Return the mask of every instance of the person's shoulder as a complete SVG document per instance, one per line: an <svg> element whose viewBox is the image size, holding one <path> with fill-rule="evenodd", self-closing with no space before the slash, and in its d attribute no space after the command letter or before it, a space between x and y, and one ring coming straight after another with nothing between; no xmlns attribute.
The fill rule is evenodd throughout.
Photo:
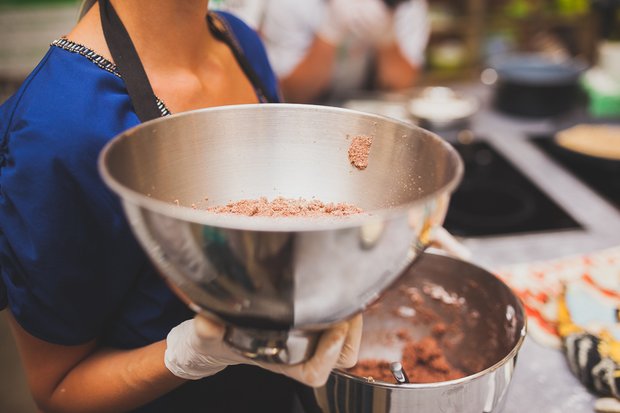
<svg viewBox="0 0 620 413"><path fill-rule="evenodd" d="M262 57L263 47L262 40L256 30L248 25L243 20L231 13L224 11L215 11L214 13L219 22L223 24L225 29L231 33L233 38L240 47L246 56L261 55Z"/></svg>
<svg viewBox="0 0 620 413"><path fill-rule="evenodd" d="M240 42L247 41L260 41L260 37L255 29L250 26L243 20L232 13L221 10L213 12L234 34Z"/></svg>
<svg viewBox="0 0 620 413"><path fill-rule="evenodd" d="M25 110L35 112L53 113L57 116L63 113L70 112L75 116L75 111L84 108L84 101L90 101L95 104L95 94L107 92L107 88L96 87L103 82L112 80L122 87L122 80L112 70L108 71L89 60L86 54L82 55L77 48L71 49L72 45L68 44L64 47L52 45L46 54L37 66L26 79L11 101L16 111Z"/></svg>
<svg viewBox="0 0 620 413"><path fill-rule="evenodd" d="M225 11L218 10L213 12L217 22L221 23L223 27L229 34L233 42L233 46L244 55L251 63L261 65L268 64L268 59L262 38L256 30L247 24L241 19L233 14Z"/></svg>
<svg viewBox="0 0 620 413"><path fill-rule="evenodd" d="M252 34L258 37L258 33L248 24L240 18L235 15L234 14L224 10L218 10L213 12L219 19L225 23L236 33L241 33Z"/></svg>
<svg viewBox="0 0 620 413"><path fill-rule="evenodd" d="M224 11L216 11L216 15L231 33L238 50L247 60L263 83L271 100L276 101L280 100L277 80L270 63L262 40L259 35L254 29L232 14Z"/></svg>
<svg viewBox="0 0 620 413"><path fill-rule="evenodd" d="M52 46L40 63L26 79L16 93L0 107L0 141L7 143L13 135L27 134L33 144L42 140L47 144L53 143L60 146L82 142L79 138L99 124L106 121L105 117L118 116L119 111L114 108L124 108L129 103L123 97L123 82L114 73L97 66L85 56L80 56L77 51L64 50L59 47Z"/></svg>

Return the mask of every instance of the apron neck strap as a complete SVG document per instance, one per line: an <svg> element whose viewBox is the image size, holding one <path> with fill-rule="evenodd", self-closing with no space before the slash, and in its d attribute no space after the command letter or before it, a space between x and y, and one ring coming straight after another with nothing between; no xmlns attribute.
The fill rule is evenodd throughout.
<svg viewBox="0 0 620 413"><path fill-rule="evenodd" d="M161 111L158 105L158 100L153 90L144 68L129 34L109 0L99 0L101 22L105 39L113 59L122 77L127 89L137 116L143 122L161 117ZM278 100L271 96L252 66L231 36L219 27L213 16L210 13L207 17L209 28L216 38L226 44L232 52L243 71L250 81L262 102L274 102Z"/></svg>
<svg viewBox="0 0 620 413"><path fill-rule="evenodd" d="M161 117L161 112L157 104L157 100L141 61L126 29L109 0L99 0L101 20L104 36L113 59L124 81L136 113L141 122L144 122Z"/></svg>
<svg viewBox="0 0 620 413"><path fill-rule="evenodd" d="M207 16L207 21L210 30L214 37L228 46L242 70L252 85L262 103L277 103L277 98L272 97L259 76L257 74L248 60L238 44L232 37L230 34L231 30L222 20L209 13ZM218 23L219 23L225 26L224 28L220 27Z"/></svg>

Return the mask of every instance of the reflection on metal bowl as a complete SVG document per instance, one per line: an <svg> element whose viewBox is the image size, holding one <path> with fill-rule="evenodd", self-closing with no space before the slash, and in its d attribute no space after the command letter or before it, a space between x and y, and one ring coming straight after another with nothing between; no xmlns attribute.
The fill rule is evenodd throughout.
<svg viewBox="0 0 620 413"><path fill-rule="evenodd" d="M227 341L248 356L284 363L296 363L310 356L318 330L357 313L389 286L429 242L429 231L443 222L450 196L463 175L462 161L454 149L437 136L417 127L380 116L325 106L281 104L219 107L181 114L147 122L120 135L108 144L100 157L100 170L105 181L120 197L134 232L156 266L193 308L228 324ZM203 208L242 199L273 198L278 196L350 203L361 208L367 213L346 217L306 218L252 217L210 213ZM348 160L349 136L374 135L367 169L358 172Z"/></svg>
<svg viewBox="0 0 620 413"><path fill-rule="evenodd" d="M488 272L474 265L449 257L433 254L424 254L389 291L416 288L421 291L429 284L441 287L449 297L459 297L460 308L451 308L445 301L432 297L423 303L426 308L433 311L447 324L455 324L460 327L444 346L444 352L450 363L469 375L460 379L434 383L410 384L395 384L368 380L340 370L334 371L325 386L314 391L318 407L325 413L376 413L409 412L440 413L447 412L469 413L500 412L515 366L518 352L524 340L526 329L526 316L520 301L504 283ZM386 336L393 335L397 329L407 325L419 337L427 335L429 331L424 326L409 324L394 315L397 306L402 305L396 299L379 300L378 311L365 313L362 343L362 357L374 356L382 358L385 351L381 346Z"/></svg>

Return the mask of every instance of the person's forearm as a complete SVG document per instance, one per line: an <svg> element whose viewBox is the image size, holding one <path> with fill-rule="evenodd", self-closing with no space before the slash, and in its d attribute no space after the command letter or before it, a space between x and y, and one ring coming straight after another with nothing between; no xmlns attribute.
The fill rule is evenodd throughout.
<svg viewBox="0 0 620 413"><path fill-rule="evenodd" d="M331 78L336 56L336 47L333 45L324 41L320 38L316 37L308 52L304 58L291 74L281 79L281 86L284 96L287 101L305 103L313 101L326 91L330 85Z"/></svg>
<svg viewBox="0 0 620 413"><path fill-rule="evenodd" d="M166 341L161 341L138 349L124 350L98 349L95 341L75 346L62 346L43 341L29 334L9 315L9 319L22 359L31 391L39 409L47 413L62 412L113 412L117 413L137 408L161 396L182 384L184 380L172 375L164 365L164 356Z"/></svg>
<svg viewBox="0 0 620 413"><path fill-rule="evenodd" d="M377 66L376 85L379 89L392 91L405 89L413 86L418 76L418 67L411 65L409 61L404 57L396 43L393 42L377 50Z"/></svg>
<svg viewBox="0 0 620 413"><path fill-rule="evenodd" d="M81 362L73 369L67 375L58 385L50 397L50 406L54 411L69 412L119 412L131 410L143 405L167 393L180 385L185 381L173 375L164 365L164 353L166 346L165 340L144 347L132 350L117 350L103 349L96 352Z"/></svg>

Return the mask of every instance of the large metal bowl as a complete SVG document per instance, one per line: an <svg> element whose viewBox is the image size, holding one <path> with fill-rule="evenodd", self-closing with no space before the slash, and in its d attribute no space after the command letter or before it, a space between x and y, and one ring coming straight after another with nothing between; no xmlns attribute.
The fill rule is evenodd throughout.
<svg viewBox="0 0 620 413"><path fill-rule="evenodd" d="M464 166L452 146L428 131L389 118L332 107L288 104L225 106L185 113L144 123L114 138L102 151L99 167L105 183L120 196L130 224L149 256L179 294L195 309L230 325L225 339L248 356L288 363L300 362L310 355L318 330L359 312L389 286L427 244L432 230L443 223L450 195L461 179ZM279 196L351 203L362 208L366 214L337 218L275 218L235 216L206 212L203 207L262 197ZM356 135L374 136L367 169L360 171L351 166L348 159L349 138Z"/></svg>
<svg viewBox="0 0 620 413"><path fill-rule="evenodd" d="M408 412L441 413L488 413L501 411L520 349L526 334L526 315L521 302L506 284L487 271L472 264L446 256L424 253L379 301L377 307L364 315L364 325L360 358L372 358L400 360L402 347L385 339L400 329L408 329L415 340L430 334L428 326L395 315L399 306L412 304L402 292L412 288L422 291L428 286L434 286L445 297L458 297L459 305L447 304L432 294L426 296L422 307L438 316L440 321L459 326L441 339L444 353L450 364L465 372L467 376L456 380L422 384L393 384L365 379L340 370L333 371L325 387L315 390L316 402L315 410L325 413L385 413Z"/></svg>

